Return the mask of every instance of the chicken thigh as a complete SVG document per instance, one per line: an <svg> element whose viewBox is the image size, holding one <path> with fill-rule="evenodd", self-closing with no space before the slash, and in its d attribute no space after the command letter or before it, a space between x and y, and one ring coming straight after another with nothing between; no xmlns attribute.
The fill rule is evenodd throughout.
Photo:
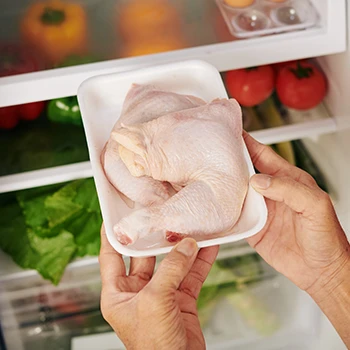
<svg viewBox="0 0 350 350"><path fill-rule="evenodd" d="M118 151L121 159L132 176L138 179L146 177L155 181L171 183L179 192L162 203L135 211L115 225L114 232L122 244L130 244L155 232L160 232L170 241L176 241L187 235L201 235L224 234L231 230L239 218L248 188L248 171L243 152L242 125L241 110L236 100L216 100L211 103L189 109L173 112L147 122L127 125L122 123L120 128L115 128L110 137L119 144Z"/></svg>
<svg viewBox="0 0 350 350"><path fill-rule="evenodd" d="M134 84L128 93L124 103L120 118L114 126L114 130L119 129L122 123L126 126L138 123L144 123L169 113L184 110L206 104L203 100L195 97L161 91L150 85L140 85ZM118 143L112 138L109 139L102 153L101 160L106 176L112 185L120 192L128 198L145 206L162 203L170 197L171 191L168 184L148 176L138 177L132 176L120 158L118 150ZM130 207L134 204L121 196Z"/></svg>

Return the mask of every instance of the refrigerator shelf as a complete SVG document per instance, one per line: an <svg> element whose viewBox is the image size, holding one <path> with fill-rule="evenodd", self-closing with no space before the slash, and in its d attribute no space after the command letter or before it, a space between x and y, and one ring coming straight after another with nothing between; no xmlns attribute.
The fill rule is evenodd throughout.
<svg viewBox="0 0 350 350"><path fill-rule="evenodd" d="M0 193L4 193L48 185L67 182L82 178L87 178L92 177L92 169L89 161L78 163L38 170L31 171L10 175L0 177Z"/></svg>
<svg viewBox="0 0 350 350"><path fill-rule="evenodd" d="M49 168L10 175L0 177L0 193L4 193L64 182L93 176L90 162L87 161L78 163ZM319 119L316 119L283 126L250 132L252 136L261 142L267 144L273 144L286 141L321 135L338 131L336 118L327 117L319 115Z"/></svg>
<svg viewBox="0 0 350 350"><path fill-rule="evenodd" d="M214 11L218 11L213 0L187 2L179 0L178 6L192 6L196 8L187 10L189 17L182 24L181 29L189 43L182 48L171 51L156 53L139 56L116 54L112 46L121 46L121 52L124 47L116 38L108 40L108 35L113 35L115 28L105 19L103 24L92 19L91 25L96 32L94 37L95 45L91 52L98 55L102 51L105 58L99 62L83 64L72 67L51 69L0 78L0 107L61 97L76 95L79 85L88 78L97 75L125 71L146 66L170 62L194 59L199 59L207 61L222 71L310 57L322 56L346 51L346 4L345 0L336 1L326 0L313 1L321 16L321 22L315 27L304 30L241 40L230 37L223 40L217 38L212 20ZM15 27L23 11L12 10L12 2L7 0L5 8L0 18L6 18L1 23L0 29L4 29L0 39L16 42L20 41L19 36ZM91 16L105 16L110 15L106 8L113 3L107 0L103 5L97 6L99 2L90 0L86 5L91 7ZM15 18L11 19L10 13L16 13ZM114 51L106 54L108 50Z"/></svg>
<svg viewBox="0 0 350 350"><path fill-rule="evenodd" d="M49 288L55 288L50 282L42 279L42 278L36 270L25 270L15 264L7 254L0 250L0 285L6 286L6 289L12 290L16 290L18 286L26 286L26 288L30 288L26 281L31 281L32 287L35 288L41 285L45 285ZM80 258L73 261L67 266L62 281L63 282L77 275L79 275L80 271L91 270L98 270L99 268L98 257L86 257L84 258ZM255 252L244 240L236 243L221 246L217 259L222 259L250 254ZM163 255L157 258L157 264L163 257ZM129 259L125 257L126 263L128 263ZM14 293L12 297L16 297Z"/></svg>

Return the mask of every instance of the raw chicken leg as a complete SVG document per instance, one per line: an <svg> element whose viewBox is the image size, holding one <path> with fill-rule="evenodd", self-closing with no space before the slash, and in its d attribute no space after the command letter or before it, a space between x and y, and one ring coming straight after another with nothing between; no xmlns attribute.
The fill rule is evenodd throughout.
<svg viewBox="0 0 350 350"><path fill-rule="evenodd" d="M144 86L134 84L128 93L124 103L120 118L115 125L113 131L121 127L121 122L124 125L129 125L146 122L163 115L173 112L204 105L204 101L193 96L182 95L161 91L149 85ZM117 142L111 138L106 145L101 156L101 160L106 176L115 188L127 197L134 201L146 206L162 203L170 197L170 189L168 184L146 176L137 178L131 175L121 160L119 155ZM133 205L127 202L129 206Z"/></svg>
<svg viewBox="0 0 350 350"><path fill-rule="evenodd" d="M160 181L166 181L180 189L178 193L163 203L136 211L115 225L114 231L122 244L132 244L138 239L155 232L161 232L171 242L189 234L193 235L226 233L232 229L240 215L248 187L248 172L243 153L241 109L235 100L216 100L209 104L186 110L175 112L142 124L124 125L112 133L112 137L119 145L119 153L125 165L133 176L148 176Z"/></svg>

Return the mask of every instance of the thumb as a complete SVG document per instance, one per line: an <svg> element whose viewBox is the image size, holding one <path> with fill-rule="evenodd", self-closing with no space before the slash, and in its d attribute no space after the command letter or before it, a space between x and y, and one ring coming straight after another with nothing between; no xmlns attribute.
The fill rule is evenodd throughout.
<svg viewBox="0 0 350 350"><path fill-rule="evenodd" d="M265 197L275 201L284 203L293 210L300 213L303 213L313 208L319 199L317 195L317 189L312 189L304 184L300 183L289 177L274 177L262 174L252 175L250 182L254 189Z"/></svg>
<svg viewBox="0 0 350 350"><path fill-rule="evenodd" d="M164 259L161 263L149 284L147 285L151 288L155 288L159 292L173 290L177 290L183 280L189 272L194 262L198 252L198 247L196 241L190 238L185 238L175 246L172 250Z"/></svg>

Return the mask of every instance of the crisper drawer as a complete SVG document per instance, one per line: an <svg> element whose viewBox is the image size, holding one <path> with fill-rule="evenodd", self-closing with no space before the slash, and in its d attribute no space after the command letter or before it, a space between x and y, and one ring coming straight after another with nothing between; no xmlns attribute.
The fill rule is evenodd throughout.
<svg viewBox="0 0 350 350"><path fill-rule="evenodd" d="M287 0L282 4L269 0L255 0L259 8L259 12L272 23L274 6L282 6L283 13L291 16L291 23L296 20L302 23L297 27L280 26L254 34L254 30L258 27L256 12L252 12L249 6L243 9L243 20L248 22L248 30L253 30L248 38L230 32L225 20L230 24L234 20L223 16L217 4L225 0L143 0L63 0L38 2L37 0L21 0L17 1L5 0L2 4L0 19L0 56L6 57L6 62L2 64L3 70L0 74L0 107L66 96L76 95L79 86L83 80L98 74L124 71L144 66L189 59L202 59L216 66L220 71L308 57L321 56L346 51L346 0L311 0L317 13L317 19L309 25L303 26L303 11L296 5L301 0ZM66 36L65 32L70 32L70 38ZM242 12L234 10L234 14Z"/></svg>
<svg viewBox="0 0 350 350"><path fill-rule="evenodd" d="M241 257L219 257L204 285L198 300L199 316L206 340L208 349L242 349L246 350L261 349L300 349L307 350L317 336L319 311L308 296L272 270L255 253ZM124 349L123 345L103 319L99 310L99 303L101 286L97 264L79 266L73 269L68 269L58 287L44 283L35 277L8 280L1 285L0 309L0 318L7 350L82 350L115 350Z"/></svg>
<svg viewBox="0 0 350 350"><path fill-rule="evenodd" d="M103 319L99 309L100 292L101 288L98 267L96 264L67 271L59 287L55 287L34 276L20 279L14 279L1 283L1 290L0 305L1 313L0 320L7 350L46 349L61 350L70 349L71 338L80 335L104 332L112 330Z"/></svg>

